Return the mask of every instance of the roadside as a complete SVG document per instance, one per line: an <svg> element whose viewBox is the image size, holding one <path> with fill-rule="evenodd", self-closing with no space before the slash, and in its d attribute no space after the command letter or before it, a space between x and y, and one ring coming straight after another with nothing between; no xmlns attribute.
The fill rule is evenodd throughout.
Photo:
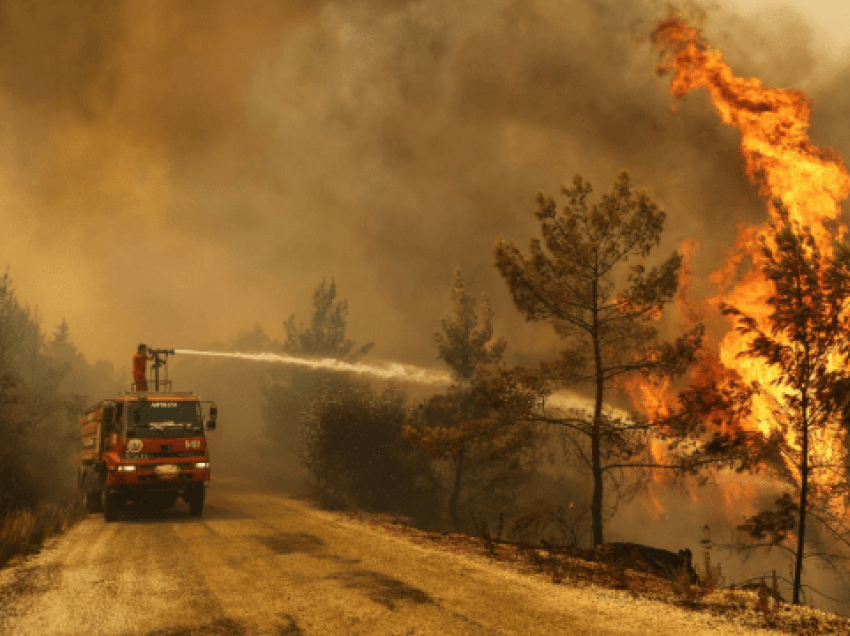
<svg viewBox="0 0 850 636"><path fill-rule="evenodd" d="M48 538L62 534L86 517L86 513L82 506L75 501L60 503L41 503L30 509L10 511L0 518L0 570L10 562L15 562L17 558L37 553Z"/></svg>
<svg viewBox="0 0 850 636"><path fill-rule="evenodd" d="M118 636L301 634L305 635L344 634L367 636L382 634L495 636L564 634L594 636L709 634L720 636L780 632L750 629L739 622L632 596L627 591L551 584L547 578L515 572L487 558L461 550L454 554L354 521L340 513L323 511L306 501L257 491L245 485L221 484L211 490L203 518L192 517L185 503L158 513L125 515L116 523L105 523L101 515L92 515L34 555L0 572L0 633L21 635Z"/></svg>
<svg viewBox="0 0 850 636"><path fill-rule="evenodd" d="M307 499L296 499L226 479L212 491L207 512L201 520L190 517L185 505L158 514L129 515L110 525L94 514L77 524L74 510L45 512L44 521L18 519L23 554L38 552L38 542L64 531L35 556L15 557L0 574L0 632L27 634L301 634L345 633L356 634L409 633L421 636L432 634L675 634L850 634L850 619L778 602L764 591L726 590L650 575L636 563L612 563L583 559L580 552L502 543L483 533L480 537L419 531L390 516L324 511ZM138 589L148 590L142 604Z"/></svg>
<svg viewBox="0 0 850 636"><path fill-rule="evenodd" d="M565 586L578 589L623 591L636 600L656 601L693 612L736 621L750 630L773 630L778 633L806 635L835 634L850 634L850 619L804 606L794 606L777 597L767 582L754 589L719 588L705 571L701 572L701 583L693 584L686 575L668 579L650 574L637 562L589 560L586 556L589 551L547 545L548 549L526 544L514 544L496 540L485 530L479 536L451 533L429 532L414 528L401 517L358 512L335 513L349 521L376 531L399 537L413 544L493 563L512 572L545 581L554 586Z"/></svg>

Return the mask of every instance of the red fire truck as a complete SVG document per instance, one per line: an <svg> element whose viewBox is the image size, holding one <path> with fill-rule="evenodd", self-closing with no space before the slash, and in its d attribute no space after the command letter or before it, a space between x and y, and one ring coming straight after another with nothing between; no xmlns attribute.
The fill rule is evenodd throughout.
<svg viewBox="0 0 850 636"><path fill-rule="evenodd" d="M216 428L217 406L193 393L173 392L167 376L167 358L174 350L148 349L153 356L151 391L137 391L134 384L129 392L97 403L86 410L80 421L81 445L78 484L81 497L90 512L102 511L106 521L114 521L120 511L129 504L169 508L181 497L189 505L192 516L200 516L203 512L206 485L210 478L210 463L206 432Z"/></svg>

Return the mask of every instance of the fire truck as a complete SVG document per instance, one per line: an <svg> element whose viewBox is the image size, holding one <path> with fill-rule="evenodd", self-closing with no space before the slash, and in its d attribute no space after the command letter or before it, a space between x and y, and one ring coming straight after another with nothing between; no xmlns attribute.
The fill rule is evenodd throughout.
<svg viewBox="0 0 850 636"><path fill-rule="evenodd" d="M194 393L172 391L167 375L167 359L175 350L148 349L153 358L148 385L152 387L152 391L139 391L134 383L130 391L113 398L100 401L86 410L80 420L81 446L78 470L78 485L81 498L89 512L102 512L107 523L116 520L120 512L131 505L168 509L180 498L189 505L191 516L203 515L206 486L210 479L210 461L206 432L216 429L217 407L211 402L202 400Z"/></svg>

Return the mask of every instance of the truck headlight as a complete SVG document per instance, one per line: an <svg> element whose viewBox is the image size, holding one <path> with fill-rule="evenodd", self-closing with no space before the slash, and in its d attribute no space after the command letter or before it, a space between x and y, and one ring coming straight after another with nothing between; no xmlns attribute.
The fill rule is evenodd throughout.
<svg viewBox="0 0 850 636"><path fill-rule="evenodd" d="M136 465L131 464L128 464L124 465L119 465L117 468L118 471L123 472L129 472L136 471L137 469Z"/></svg>
<svg viewBox="0 0 850 636"><path fill-rule="evenodd" d="M195 468L198 469L205 469L209 468L209 462L196 462L195 464Z"/></svg>

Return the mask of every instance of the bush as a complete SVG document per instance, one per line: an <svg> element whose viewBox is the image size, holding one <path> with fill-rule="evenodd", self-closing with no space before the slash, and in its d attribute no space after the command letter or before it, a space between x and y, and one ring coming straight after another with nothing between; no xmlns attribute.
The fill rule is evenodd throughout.
<svg viewBox="0 0 850 636"><path fill-rule="evenodd" d="M84 517L85 513L78 500L63 504L42 504L33 509L28 509L11 512L0 521L0 567L4 566L14 556L35 553L48 538L62 533Z"/></svg>
<svg viewBox="0 0 850 636"><path fill-rule="evenodd" d="M320 396L314 403L308 423L307 445L305 463L314 480L314 493L321 504L335 508L357 508L373 512L399 513L413 518L420 523L431 523L438 509L436 496L431 486L430 462L425 454L411 447L403 436L403 427L408 415L404 394L392 387L379 394L374 393L368 384L350 381Z"/></svg>

